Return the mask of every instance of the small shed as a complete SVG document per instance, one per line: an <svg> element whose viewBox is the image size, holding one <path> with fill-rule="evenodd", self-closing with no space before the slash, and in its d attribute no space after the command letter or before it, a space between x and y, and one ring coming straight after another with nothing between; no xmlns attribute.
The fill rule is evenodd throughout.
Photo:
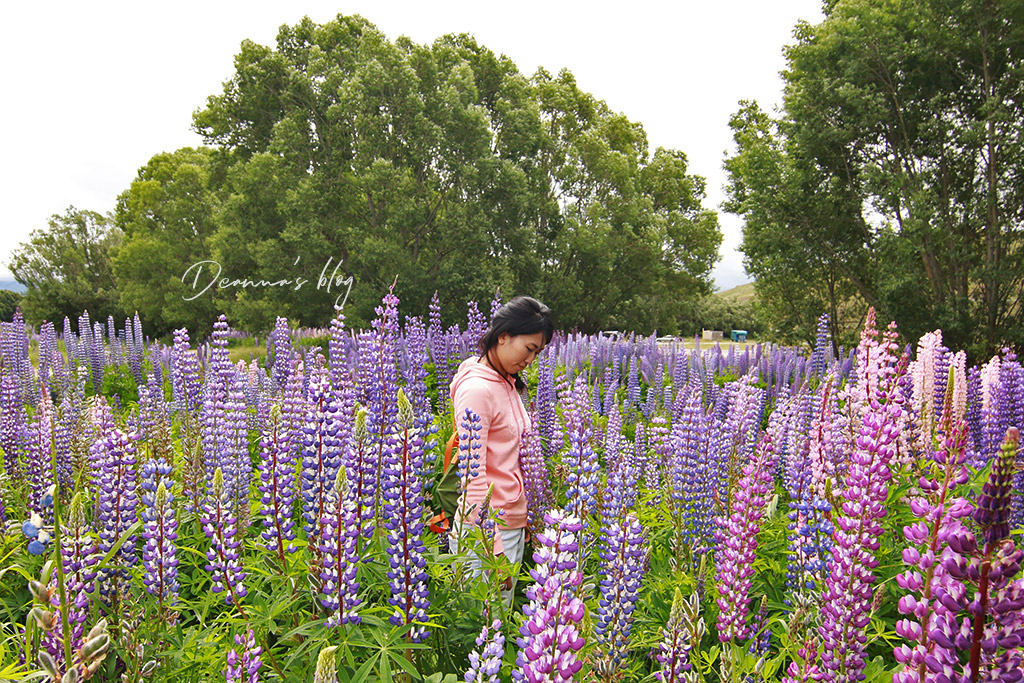
<svg viewBox="0 0 1024 683"><path fill-rule="evenodd" d="M730 334L731 341L736 342L746 342L748 332L745 330L733 329Z"/></svg>

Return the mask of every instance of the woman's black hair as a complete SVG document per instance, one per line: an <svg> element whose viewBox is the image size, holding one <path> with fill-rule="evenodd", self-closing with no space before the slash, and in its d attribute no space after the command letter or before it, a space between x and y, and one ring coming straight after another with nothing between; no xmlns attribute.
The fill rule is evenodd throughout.
<svg viewBox="0 0 1024 683"><path fill-rule="evenodd" d="M554 333L554 327L550 317L550 309L532 297L520 296L512 299L495 313L488 329L478 342L478 346L481 358L487 356L490 349L497 345L500 334L507 333L512 337L525 334L544 333L545 345L551 341ZM526 385L516 373L514 376L516 389L520 392Z"/></svg>

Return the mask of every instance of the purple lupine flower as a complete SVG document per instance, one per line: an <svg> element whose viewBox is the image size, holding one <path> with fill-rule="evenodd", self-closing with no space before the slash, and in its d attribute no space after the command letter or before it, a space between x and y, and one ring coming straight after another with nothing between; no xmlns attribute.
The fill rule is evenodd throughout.
<svg viewBox="0 0 1024 683"><path fill-rule="evenodd" d="M201 386L199 380L199 364L195 351L191 349L189 342L189 336L186 328L174 330L174 339L171 358L171 375L172 393L175 403L176 409L183 412L196 413L199 409L202 398Z"/></svg>
<svg viewBox="0 0 1024 683"><path fill-rule="evenodd" d="M261 433L260 444L259 475L260 481L258 488L261 494L261 513L264 529L261 536L268 551L276 553L282 569L286 569L286 553L295 553L293 508L296 495L296 466L290 431L284 423L281 411L275 408ZM294 391L293 383L289 376L288 387ZM287 393L285 401L290 400Z"/></svg>
<svg viewBox="0 0 1024 683"><path fill-rule="evenodd" d="M268 342L270 355L267 362L271 365L271 378L276 388L283 389L292 368L292 348L291 333L287 318L280 316L276 318L275 326L268 338Z"/></svg>
<svg viewBox="0 0 1024 683"><path fill-rule="evenodd" d="M824 675L818 663L818 655L814 639L808 639L798 651L797 656L790 664L781 683L806 683L810 681L821 681Z"/></svg>
<svg viewBox="0 0 1024 683"><path fill-rule="evenodd" d="M596 669L602 677L610 677L617 671L626 656L633 624L633 615L645 569L644 529L637 518L631 515L609 521L601 555L601 564L599 574L600 597L594 631L598 642L601 646L602 656Z"/></svg>
<svg viewBox="0 0 1024 683"><path fill-rule="evenodd" d="M634 409L639 405L640 395L640 386L638 374L636 366L637 364L637 356L631 356L627 368L627 381L625 402L624 406L629 409Z"/></svg>
<svg viewBox="0 0 1024 683"><path fill-rule="evenodd" d="M233 648L227 654L225 675L226 683L259 683L259 671L262 665L261 654L262 648L257 646L253 630L248 628L245 637L236 634L234 639L237 646L241 648L242 653L240 658L237 651Z"/></svg>
<svg viewBox="0 0 1024 683"><path fill-rule="evenodd" d="M212 592L216 593L225 592L225 604L238 606L238 600L248 594L243 581L247 577L243 570L238 549L240 542L236 537L235 517L231 503L231 497L225 486L223 471L218 467L214 473L212 486L200 513L200 522L204 532L212 544L206 554L208 562L204 568L212 574Z"/></svg>
<svg viewBox="0 0 1024 683"><path fill-rule="evenodd" d="M138 497L137 493L138 477L136 466L136 434L125 432L115 428L95 440L90 449L93 479L97 487L97 494L94 521L99 537L99 551L105 556L137 519ZM110 597L121 582L128 577L128 568L136 563L136 536L131 534L119 549L112 565L101 569L98 582L104 599Z"/></svg>
<svg viewBox="0 0 1024 683"><path fill-rule="evenodd" d="M698 645L704 634L705 626L704 621L699 612L701 602L697 593L692 594L689 599L684 599L680 590L676 587L667 625L663 629L657 657L661 670L655 672L655 679L661 683L684 683L691 679L687 674L692 668L689 658L690 651Z"/></svg>
<svg viewBox="0 0 1024 683"><path fill-rule="evenodd" d="M502 659L504 655L504 647L505 639L501 632L501 620L495 619L489 627L485 624L475 641L477 648L469 654L469 667L463 677L466 683L498 683Z"/></svg>
<svg viewBox="0 0 1024 683"><path fill-rule="evenodd" d="M889 465L899 433L897 423L901 413L902 394L899 380L906 367L905 361L897 362L894 354L896 333L893 323L879 341L871 309L858 352L858 378L855 396L863 397L867 404L846 479L842 512L836 520L835 544L822 602L823 621L818 631L822 637L822 663L828 682L858 680L866 663L863 629L869 621L873 596L874 570L878 563L874 556L883 530L881 523L886 514L885 502L891 477Z"/></svg>
<svg viewBox="0 0 1024 683"><path fill-rule="evenodd" d="M307 418L302 430L301 460L301 482L302 508L308 547L311 552L310 569L312 576L319 576L321 563L319 534L321 530L320 521L325 512L327 500L342 465L342 441L339 432L339 409L330 386L328 373L323 356L318 354L315 358L313 367L309 367L310 385Z"/></svg>
<svg viewBox="0 0 1024 683"><path fill-rule="evenodd" d="M811 376L818 377L822 377L827 369L829 360L828 331L829 318L828 314L824 314L818 318L816 332L816 339L814 348L811 359L809 372Z"/></svg>
<svg viewBox="0 0 1024 683"><path fill-rule="evenodd" d="M495 294L491 302L490 314L489 315L488 320L492 320L497 313L503 306L501 293L500 290L500 286L495 290Z"/></svg>
<svg viewBox="0 0 1024 683"><path fill-rule="evenodd" d="M96 572L95 567L100 558L95 540L90 534L86 519L85 502L82 493L78 492L73 496L68 514L61 528L61 555L64 566L66 585L68 591L73 594L81 593L86 597L94 591Z"/></svg>
<svg viewBox="0 0 1024 683"><path fill-rule="evenodd" d="M406 317L403 374L406 384L406 389L416 415L421 415L431 411L427 395L426 379L428 374L426 365L429 360L426 331L422 321L419 317L410 317Z"/></svg>
<svg viewBox="0 0 1024 683"><path fill-rule="evenodd" d="M583 527L578 518L559 510L553 510L544 515L546 530L536 537L542 547L533 555L537 566L529 572L536 583L526 590L529 602L523 609L526 619L521 628L517 643L520 649L511 679L517 683L542 683L571 680L583 665L575 656L585 643L577 628L586 610L584 603L575 595L583 579L575 558L580 549L577 534Z"/></svg>
<svg viewBox="0 0 1024 683"><path fill-rule="evenodd" d="M649 441L655 456L647 459L645 463L644 474L644 481L646 488L650 491L660 490L662 469L668 461L669 455L672 451L672 445L670 441L670 431L665 416L659 415L652 419L650 430Z"/></svg>
<svg viewBox="0 0 1024 683"><path fill-rule="evenodd" d="M22 442L21 436L26 427L26 414L24 404L21 399L17 382L14 373L3 367L0 371L0 447L3 451L5 473L11 483L17 483L21 478L22 474L19 458Z"/></svg>
<svg viewBox="0 0 1024 683"><path fill-rule="evenodd" d="M727 518L719 518L717 538L719 550L716 556L717 577L720 593L717 603L721 611L718 618L719 640L724 643L732 639L741 640L749 637L750 630L747 620L750 598L751 578L754 572L753 564L757 547L757 534L760 530L760 522L772 490L772 472L774 465L774 451L770 435L765 434L759 445L755 459L743 467L741 477L732 491Z"/></svg>
<svg viewBox="0 0 1024 683"><path fill-rule="evenodd" d="M421 465L424 451L422 437L414 427L412 407L403 390L398 389L398 432L384 464L382 481L384 526L387 530L387 551L390 568L388 575L391 596L387 601L396 609L389 620L395 626L417 623L408 633L411 642L421 642L429 636L429 630L416 622L428 622L426 610L429 606L425 552L422 539L423 527L423 506L422 483L416 473Z"/></svg>
<svg viewBox="0 0 1024 683"><path fill-rule="evenodd" d="M550 484L550 476L542 450L542 440L537 431L531 431L524 434L520 455L520 463L524 480L524 487L530 523L530 527L537 530L541 529L542 517L541 511L550 508L553 502L553 496ZM537 417L535 412L531 417L532 424L536 424Z"/></svg>
<svg viewBox="0 0 1024 683"><path fill-rule="evenodd" d="M467 303L467 326L463 339L466 346L471 349L475 349L485 333L487 329L487 323L479 309L478 303L473 299Z"/></svg>
<svg viewBox="0 0 1024 683"><path fill-rule="evenodd" d="M576 379L563 415L565 422L565 431L569 439L569 448L562 461L568 466L566 498L570 511L581 523L585 522L592 511L596 509L600 502L598 491L600 480L600 465L596 454L590 444L593 430L593 418L587 398L587 385L585 375L580 374ZM581 536L581 554L586 550L585 531Z"/></svg>
<svg viewBox="0 0 1024 683"><path fill-rule="evenodd" d="M177 521L172 503L173 497L168 488L169 480L161 477L151 504L144 509L143 516L144 521L142 561L145 571L143 580L146 591L159 599L161 605L166 601L172 603L176 600L178 593L176 546L177 536Z"/></svg>
<svg viewBox="0 0 1024 683"><path fill-rule="evenodd" d="M373 466L372 479L368 482L369 490L373 492L372 526L363 530L372 536L372 529L381 523L381 499L383 470L390 446L391 434L396 430L398 377L397 342L399 331L398 306L400 301L393 293L394 283L380 305L374 309L377 316L372 322L373 333L368 337L366 348L360 348L361 361L365 352L367 377L365 385L367 414L366 423L370 461Z"/></svg>
<svg viewBox="0 0 1024 683"><path fill-rule="evenodd" d="M42 514L46 520L52 522L53 514L52 508L43 508L40 502L44 493L53 482L52 477L51 461L53 449L53 423L55 416L49 392L43 390L39 407L23 437L26 452L25 467L25 478L29 486L30 497L29 502L29 509Z"/></svg>
<svg viewBox="0 0 1024 683"><path fill-rule="evenodd" d="M939 664L940 668L952 670L957 662L955 650L945 647L932 639L929 632L939 627L948 638L957 630L956 611L949 608L950 599L962 602L965 592L963 584L951 576L943 562L952 552L947 546L947 539L964 531L960 520L972 514L973 507L965 498L952 496L952 488L969 480L969 474L964 465L966 453L967 425L961 420L943 440L941 449L935 452L927 470L927 476L920 477L919 488L926 497L913 499L910 506L918 521L904 527L903 532L909 544L903 551L903 559L910 569L896 577L899 587L910 592L899 600L898 610L910 618L897 621L896 632L910 643L894 648L894 658L905 666L893 676L894 683L924 683L936 669L928 663Z"/></svg>
<svg viewBox="0 0 1024 683"><path fill-rule="evenodd" d="M331 626L361 623L357 610L362 601L358 596L360 585L356 580L359 557L357 544L360 534L360 522L357 509L348 489L345 468L340 468L322 520L321 549L323 561L321 605L332 612L326 623Z"/></svg>

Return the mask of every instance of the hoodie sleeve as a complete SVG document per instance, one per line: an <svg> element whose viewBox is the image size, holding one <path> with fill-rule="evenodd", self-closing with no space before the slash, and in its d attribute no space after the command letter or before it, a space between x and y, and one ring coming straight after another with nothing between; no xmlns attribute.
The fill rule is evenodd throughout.
<svg viewBox="0 0 1024 683"><path fill-rule="evenodd" d="M468 407L480 417L480 455L478 473L477 477L471 477L467 486L466 499L470 505L474 502L480 504L485 498L489 483L487 472L487 443L492 420L496 410L495 398L486 381L471 378L458 385L453 400L455 425L460 436L464 433L462 422ZM494 554L503 553L503 545L499 528L495 524L494 537ZM468 514L469 519L475 519L480 510L477 508ZM468 453L458 450L459 458L468 457Z"/></svg>

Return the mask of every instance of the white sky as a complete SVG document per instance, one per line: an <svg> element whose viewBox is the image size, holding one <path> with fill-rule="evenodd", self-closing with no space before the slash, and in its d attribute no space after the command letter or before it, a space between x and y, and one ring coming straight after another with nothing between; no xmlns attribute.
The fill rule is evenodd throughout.
<svg viewBox="0 0 1024 683"><path fill-rule="evenodd" d="M361 14L392 39L405 34L420 44L447 33L469 33L495 53L508 55L527 76L541 65L553 73L568 67L582 88L645 127L652 152L658 145L682 150L689 158L689 171L708 180L707 207L717 209L724 197L722 161L732 142L728 122L740 99L756 99L769 110L778 104L781 90L782 46L790 42L796 20L821 21L820 0L751 0L652 2L487 2L321 1L317 0L124 2L11 2L0 13L7 29L0 45L0 59L5 66L5 104L0 109L0 129L8 132L0 179L4 211L0 226L0 277L7 275L7 258L33 229L46 227L48 217L71 206L106 213L152 154L202 143L190 129L191 114L233 74L233 59L243 38L274 46L278 28L307 15L320 24L339 14ZM722 258L713 274L721 290L748 281L738 251L741 223L736 216L719 213L724 235Z"/></svg>

